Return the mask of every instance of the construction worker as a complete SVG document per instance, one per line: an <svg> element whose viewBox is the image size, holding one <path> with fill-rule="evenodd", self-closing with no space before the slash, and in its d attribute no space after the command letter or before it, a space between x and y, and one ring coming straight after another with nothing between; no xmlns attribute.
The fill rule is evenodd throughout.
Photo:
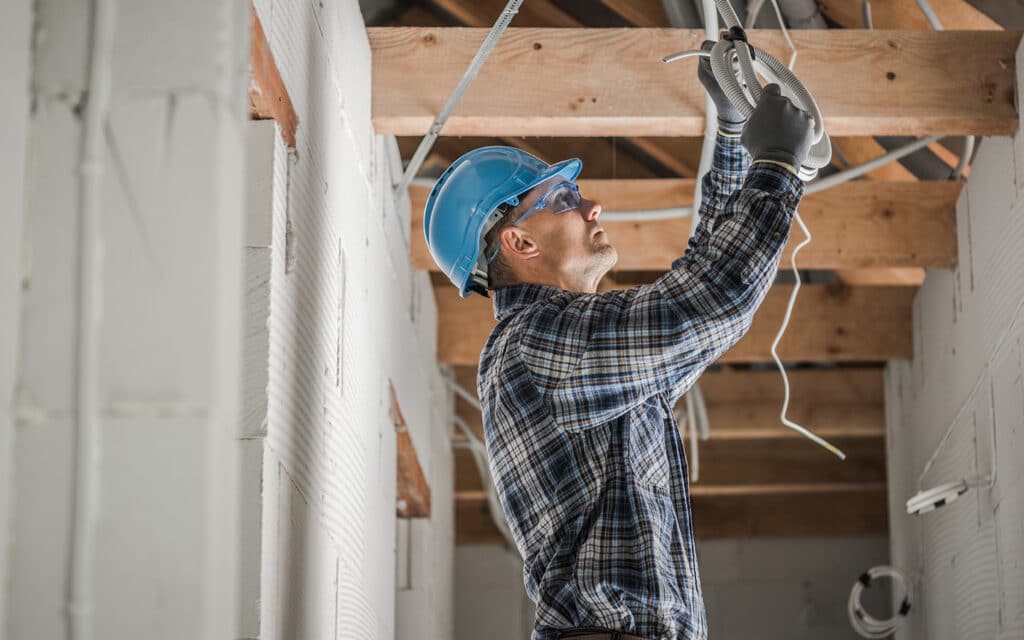
<svg viewBox="0 0 1024 640"><path fill-rule="evenodd" d="M697 75L717 106L719 128L711 170L703 177L700 222L683 256L652 284L598 293L598 282L617 263L616 249L600 224L601 205L581 194L574 182L583 165L577 158L551 165L512 147L483 147L461 156L437 179L423 215L426 236L433 258L464 296L493 290L496 324L479 358L478 385L490 469L504 513L524 563L525 587L537 608L532 640L621 638L655 640L707 638L707 626L694 545L686 459L671 409L702 372L743 336L774 279L803 185L797 174L811 147L813 121L770 84L747 123L725 96L703 58Z"/></svg>

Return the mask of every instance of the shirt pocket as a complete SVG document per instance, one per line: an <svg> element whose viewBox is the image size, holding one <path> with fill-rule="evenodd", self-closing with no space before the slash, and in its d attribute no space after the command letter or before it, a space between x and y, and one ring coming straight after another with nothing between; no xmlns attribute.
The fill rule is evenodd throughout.
<svg viewBox="0 0 1024 640"><path fill-rule="evenodd" d="M637 483L645 487L668 491L670 470L665 445L666 413L662 402L656 397L652 397L636 407L629 416L628 461Z"/></svg>

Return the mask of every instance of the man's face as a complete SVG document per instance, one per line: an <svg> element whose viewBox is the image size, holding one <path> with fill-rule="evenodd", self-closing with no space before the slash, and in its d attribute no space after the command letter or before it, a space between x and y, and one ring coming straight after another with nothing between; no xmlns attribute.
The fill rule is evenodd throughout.
<svg viewBox="0 0 1024 640"><path fill-rule="evenodd" d="M546 208L534 213L521 224L520 228L531 236L539 247L540 258L546 269L571 278L599 279L617 263L617 251L598 222L602 205L581 195L581 202L577 208L557 214ZM520 212L528 210L564 179L556 176L530 190L517 208Z"/></svg>

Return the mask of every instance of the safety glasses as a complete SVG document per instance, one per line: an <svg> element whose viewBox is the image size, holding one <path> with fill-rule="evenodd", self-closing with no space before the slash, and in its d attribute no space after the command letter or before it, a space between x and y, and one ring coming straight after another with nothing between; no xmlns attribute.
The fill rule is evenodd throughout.
<svg viewBox="0 0 1024 640"><path fill-rule="evenodd" d="M561 214L578 208L581 203L581 197L577 185L567 180L554 186L529 209L509 224L509 226L517 226L537 212L547 209L556 214ZM486 257L488 265L496 257L500 248L500 243L496 243L492 250Z"/></svg>

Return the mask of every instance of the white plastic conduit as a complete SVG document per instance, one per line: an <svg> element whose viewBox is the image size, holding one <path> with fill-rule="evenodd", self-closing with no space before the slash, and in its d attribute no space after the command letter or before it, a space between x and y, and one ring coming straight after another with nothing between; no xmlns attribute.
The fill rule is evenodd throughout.
<svg viewBox="0 0 1024 640"><path fill-rule="evenodd" d="M101 201L105 154L104 127L108 115L111 89L111 63L116 16L114 0L93 0L93 17L88 67L88 76L79 167L80 176L78 199L79 233L77 323L75 377L74 383L77 408L75 415L74 480L67 602L68 637L72 640L91 640L93 633L96 534L100 504L99 481L101 438L99 419L99 393L103 263Z"/></svg>
<svg viewBox="0 0 1024 640"><path fill-rule="evenodd" d="M440 113L432 124L426 136L422 139L394 191L395 197L400 198L419 170L447 120L473 81L502 34L518 11L523 0L509 0L472 60L470 64Z"/></svg>

